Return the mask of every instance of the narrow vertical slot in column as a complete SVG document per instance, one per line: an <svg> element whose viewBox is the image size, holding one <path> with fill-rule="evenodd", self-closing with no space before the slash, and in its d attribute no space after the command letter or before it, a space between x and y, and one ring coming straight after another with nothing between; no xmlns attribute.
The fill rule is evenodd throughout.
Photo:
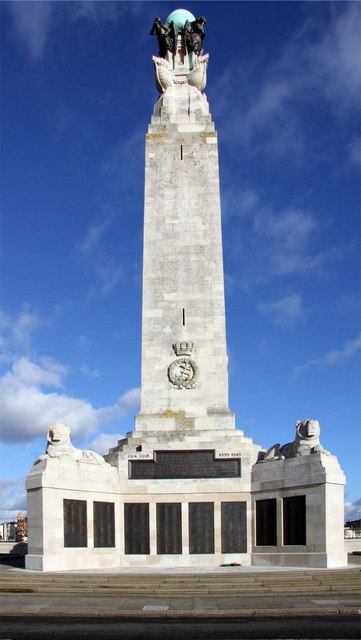
<svg viewBox="0 0 361 640"><path fill-rule="evenodd" d="M186 324L185 308L183 308L182 311L182 325L185 326Z"/></svg>

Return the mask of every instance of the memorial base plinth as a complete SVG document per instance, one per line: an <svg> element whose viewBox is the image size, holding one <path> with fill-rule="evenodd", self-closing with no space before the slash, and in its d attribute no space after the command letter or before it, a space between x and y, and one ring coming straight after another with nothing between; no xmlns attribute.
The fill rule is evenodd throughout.
<svg viewBox="0 0 361 640"><path fill-rule="evenodd" d="M278 553L260 553L252 554L251 559L251 565L257 567L267 567L312 568L339 568L347 566L347 554L342 552L333 554L308 552L298 553L276 552Z"/></svg>

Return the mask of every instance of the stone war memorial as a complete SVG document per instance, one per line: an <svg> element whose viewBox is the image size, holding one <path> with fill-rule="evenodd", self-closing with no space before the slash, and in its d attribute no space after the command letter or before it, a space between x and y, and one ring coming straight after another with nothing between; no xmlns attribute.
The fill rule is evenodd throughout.
<svg viewBox="0 0 361 640"><path fill-rule="evenodd" d="M171 12L166 21L156 18L150 32L159 51L153 58L156 84L159 94L146 136L142 327L141 407L133 429L103 457L94 452L77 449L71 444L71 425L55 424L48 428L46 453L35 462L26 480L29 519L27 569L45 571L124 567L212 567L233 563L246 566L334 567L347 565L343 539L343 497L345 478L336 458L321 447L319 421L305 418L296 422L295 435L290 425L290 443L283 445L267 442L264 450L236 427L235 418L228 405L228 384L217 136L205 94L208 54L203 53L206 20L182 9Z"/></svg>

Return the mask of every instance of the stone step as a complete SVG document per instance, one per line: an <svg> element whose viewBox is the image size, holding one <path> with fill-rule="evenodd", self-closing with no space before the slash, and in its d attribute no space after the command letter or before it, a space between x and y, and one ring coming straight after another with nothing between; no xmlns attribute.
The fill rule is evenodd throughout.
<svg viewBox="0 0 361 640"><path fill-rule="evenodd" d="M44 594L49 595L53 594L76 595L96 595L124 597L150 597L168 598L212 596L217 597L243 597L254 596L301 595L305 596L328 595L332 596L341 595L343 596L348 595L359 596L359 589L356 588L350 589L326 590L321 588L309 590L285 589L277 589L276 587L272 589L244 590L185 590L172 590L168 591L146 590L148 589L130 591L125 589L120 590L116 589L110 591L103 589L89 589L85 590L76 588L63 589L59 588L47 589L25 589L21 587L16 588L10 587L7 589L2 589L1 593L34 594Z"/></svg>
<svg viewBox="0 0 361 640"><path fill-rule="evenodd" d="M330 594L334 595L359 594L361 570L357 569L315 572L311 571L260 574L244 573L236 575L229 574L223 575L218 574L177 576L147 575L102 575L30 574L7 573L0 576L0 593L60 593L141 596L152 595L162 597L174 597L210 595L238 596L257 595L295 594L308 595Z"/></svg>
<svg viewBox="0 0 361 640"><path fill-rule="evenodd" d="M217 584L161 585L153 585L149 584L139 585L97 584L91 583L87 585L82 583L29 583L20 582L16 583L2 583L0 586L0 591L6 590L10 588L43 590L52 589L75 589L79 590L96 589L127 591L127 592L138 591L172 591L176 590L185 592L190 591L235 591L254 592L260 590L294 590L303 591L321 589L330 591L355 589L360 590L360 584L341 582L337 584L314 583L307 585L303 585L292 583L274 583L273 585L261 583L249 585L250 584L238 585Z"/></svg>
<svg viewBox="0 0 361 640"><path fill-rule="evenodd" d="M326 574L319 572L311 574L290 574L290 572L266 574L258 574L240 573L236 575L228 574L224 575L214 574L208 574L204 576L177 576L179 575L170 576L154 575L156 576L132 575L101 575L67 574L41 573L36 574L32 573L7 573L2 574L0 579L13 581L17 579L20 581L28 580L41 582L42 581L49 582L53 581L60 582L72 582L74 581L86 583L90 581L103 583L105 582L131 584L146 583L177 583L181 584L194 583L207 583L214 581L220 583L269 582L279 581L283 582L292 581L304 582L317 581L335 581L336 579L345 580L349 579L352 580L361 578L361 569L354 569L349 571Z"/></svg>
<svg viewBox="0 0 361 640"><path fill-rule="evenodd" d="M183 585L190 584L208 584L211 582L230 584L261 583L274 583L275 581L283 583L290 582L304 583L315 582L335 582L335 580L349 581L359 580L361 572L360 568L349 572L340 572L329 574L323 574L319 573L311 574L291 574L287 572L279 574L268 574L264 575L260 574L217 575L211 574L204 576L163 576L125 575L121 576L117 575L90 575L74 574L70 575L62 574L49 574L45 573L39 574L26 573L23 575L13 573L3 574L0 581L11 581L18 580L22 582L28 580L32 582L56 582L73 583L71 582L86 583L112 583L129 585L142 583L153 584L170 584L175 583Z"/></svg>

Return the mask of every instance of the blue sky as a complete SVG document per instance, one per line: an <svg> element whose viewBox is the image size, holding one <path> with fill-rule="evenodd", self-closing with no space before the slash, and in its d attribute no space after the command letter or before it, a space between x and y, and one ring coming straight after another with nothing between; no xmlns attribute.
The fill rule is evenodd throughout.
<svg viewBox="0 0 361 640"><path fill-rule="evenodd" d="M2 426L1 456L3 497L1 519L8 519L25 507L24 479L34 460L44 451L47 426L58 421L71 426L74 444L104 452L133 427L134 416L139 409L144 138L157 96L151 59L157 52L156 40L148 35L155 16L165 17L180 4L172 2L1 2L2 53L2 326L0 383ZM347 477L345 517L360 517L360 157L360 61L361 5L356 2L190 2L183 7L208 19L205 49L210 55L207 95L219 137L231 411L235 411L237 426L264 447L293 440L295 420L309 417L320 419L322 445L338 457Z"/></svg>

